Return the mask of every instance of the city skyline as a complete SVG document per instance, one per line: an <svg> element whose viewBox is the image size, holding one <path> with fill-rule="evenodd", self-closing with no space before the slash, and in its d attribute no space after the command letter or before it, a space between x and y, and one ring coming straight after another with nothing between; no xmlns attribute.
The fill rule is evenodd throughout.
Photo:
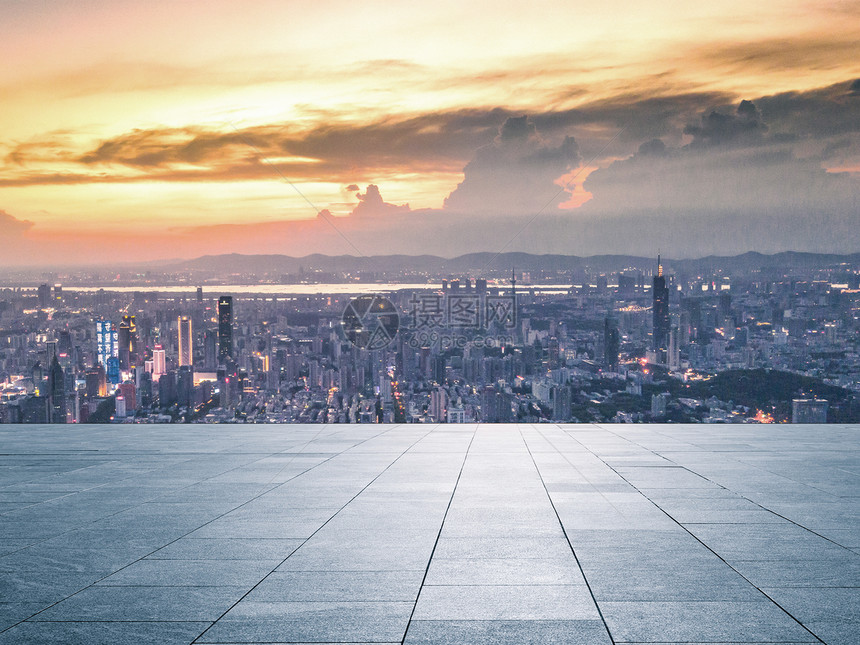
<svg viewBox="0 0 860 645"><path fill-rule="evenodd" d="M682 257L781 250L855 252L860 248L856 219L860 180L860 65L853 54L860 35L860 5L854 2L728 3L682 9L667 1L645 8L616 3L531 5L528 13L511 6L434 4L433 8L343 3L199 3L5 2L0 10L0 52L9 63L0 74L4 101L0 109L0 232L4 266L193 257L213 253L440 254L508 250L551 253L633 253Z"/></svg>
<svg viewBox="0 0 860 645"><path fill-rule="evenodd" d="M448 273L440 283L406 284L404 273L387 276L399 285L385 294L368 295L365 284L353 283L339 293L327 284L302 294L303 284L262 285L262 291L236 291L215 285L175 291L159 286L155 273L148 284L128 290L51 284L0 289L0 423L433 423L564 422L793 423L855 422L860 413L857 328L860 279L857 261L781 257L779 263L743 270L716 262L666 264L659 256L640 269L616 256L614 268L590 266L523 269L489 279L470 273Z"/></svg>

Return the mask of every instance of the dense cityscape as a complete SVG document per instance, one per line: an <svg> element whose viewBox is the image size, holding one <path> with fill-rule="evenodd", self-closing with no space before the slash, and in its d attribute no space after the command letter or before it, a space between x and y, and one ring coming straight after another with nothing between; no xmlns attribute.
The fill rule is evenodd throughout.
<svg viewBox="0 0 860 645"><path fill-rule="evenodd" d="M0 288L0 423L150 423L195 422L232 423L649 422L726 423L783 422L858 422L860 415L860 273L852 262L733 273L717 268L708 274L655 258L646 267L486 270L483 275L388 273L385 292L353 271L325 272L308 265L295 275L281 275L280 285L237 290L227 286L159 289L156 285L201 277L157 272L136 275L133 287L65 285L55 280L69 275L43 274L48 283ZM260 275L232 275L232 283L262 284ZM325 291L328 283L351 285L333 294Z"/></svg>

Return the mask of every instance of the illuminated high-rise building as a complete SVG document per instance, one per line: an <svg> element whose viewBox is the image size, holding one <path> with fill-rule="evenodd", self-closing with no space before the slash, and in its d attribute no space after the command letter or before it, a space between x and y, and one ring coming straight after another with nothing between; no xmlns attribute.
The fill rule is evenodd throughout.
<svg viewBox="0 0 860 645"><path fill-rule="evenodd" d="M233 356L233 298L230 296L221 296L218 301L218 317L219 325L218 329L219 349L218 353L219 363Z"/></svg>
<svg viewBox="0 0 860 645"><path fill-rule="evenodd" d="M156 381L160 376L166 372L166 353L161 345L156 345L153 351L153 377Z"/></svg>
<svg viewBox="0 0 860 645"><path fill-rule="evenodd" d="M119 344L118 341L118 331L111 321L103 320L96 321L97 363L107 368L108 359L114 357L118 357Z"/></svg>
<svg viewBox="0 0 860 645"><path fill-rule="evenodd" d="M187 316L180 316L178 319L178 334L179 366L193 365L192 320Z"/></svg>
<svg viewBox="0 0 860 645"><path fill-rule="evenodd" d="M121 322L118 327L119 361L121 370L127 370L137 365L138 359L138 337L135 316L131 315L124 315Z"/></svg>
<svg viewBox="0 0 860 645"><path fill-rule="evenodd" d="M653 280L653 350L658 354L658 360L662 361L662 357L667 349L670 326L669 317L669 290L666 284L666 279L663 273L663 268L658 254L658 263L657 272Z"/></svg>

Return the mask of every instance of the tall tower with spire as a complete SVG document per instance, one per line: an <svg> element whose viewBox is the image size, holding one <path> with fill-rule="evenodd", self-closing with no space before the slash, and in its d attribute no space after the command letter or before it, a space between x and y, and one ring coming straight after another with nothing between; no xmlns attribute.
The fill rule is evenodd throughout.
<svg viewBox="0 0 860 645"><path fill-rule="evenodd" d="M669 292L663 270L660 256L658 253L657 264L657 271L653 280L653 324L652 347L658 356L658 360L662 360L668 347L670 325L669 320Z"/></svg>

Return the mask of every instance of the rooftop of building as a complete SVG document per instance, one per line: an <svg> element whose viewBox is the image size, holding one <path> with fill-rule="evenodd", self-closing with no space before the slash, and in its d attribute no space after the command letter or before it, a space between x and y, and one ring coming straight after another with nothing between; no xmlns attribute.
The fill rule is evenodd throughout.
<svg viewBox="0 0 860 645"><path fill-rule="evenodd" d="M0 426L0 643L395 643L418 644L803 643L856 644L860 626L860 427L843 426L541 425L109 426Z"/></svg>

